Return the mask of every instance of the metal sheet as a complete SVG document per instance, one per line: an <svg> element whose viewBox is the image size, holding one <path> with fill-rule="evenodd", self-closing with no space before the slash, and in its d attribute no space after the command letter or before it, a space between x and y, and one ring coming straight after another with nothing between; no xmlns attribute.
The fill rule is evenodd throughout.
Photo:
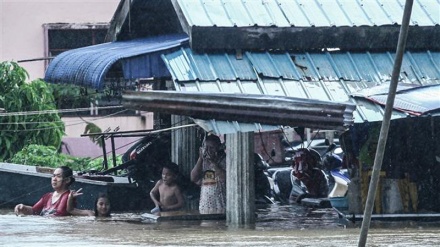
<svg viewBox="0 0 440 247"><path fill-rule="evenodd" d="M404 0L319 0L312 1L308 0L267 0L263 1L229 0L176 0L182 10L186 19L190 26L200 26L207 27L211 26L222 27L243 27L256 25L262 27L287 27L291 26L300 27L326 27L333 26L337 27L346 26L378 26L400 24L403 12ZM411 18L411 25L428 26L433 26L439 23L438 17L440 13L438 0L419 0L414 2L413 12Z"/></svg>
<svg viewBox="0 0 440 247"><path fill-rule="evenodd" d="M165 53L169 50L175 49L188 42L188 37L181 34L179 35L167 35L128 41L107 43L70 50L59 55L50 63L45 75L45 81L52 83L65 83L81 85L100 89L102 88L105 76L113 64L119 61L123 61L124 74L128 77L151 77L156 75L165 76L169 74L158 52ZM149 65L148 69L143 68L143 65ZM130 57L136 60L129 61Z"/></svg>
<svg viewBox="0 0 440 247"><path fill-rule="evenodd" d="M336 102L352 101L351 95L363 90L381 85L386 86L390 79L394 54L385 52L379 53L360 52L356 53L348 52L297 53L291 54L287 52L248 52L239 60L235 54L212 54L208 53L200 54L193 54L190 49L185 49L186 54L180 55L192 58L199 56L209 57L203 66L216 73L207 73L211 76L207 80L185 81L185 75L175 77L174 74L180 74L180 67L169 66L176 82L177 91L192 88L196 91L262 94L294 97L308 99L330 100ZM402 85L414 86L440 84L440 71L438 65L440 61L440 52L406 52L402 70ZM381 106L368 105L364 107L359 107L354 114L356 122L371 121L380 121L383 116L383 111ZM191 62L183 66L197 72L198 67L191 68ZM255 80L242 80L243 74L247 77ZM165 60L174 56L174 54L164 56ZM398 114L394 117L403 116Z"/></svg>
<svg viewBox="0 0 440 247"><path fill-rule="evenodd" d="M213 119L225 121L237 121L245 123L249 123L260 122L264 124L275 125L302 126L313 128L325 128L330 129L343 130L353 123L353 113L355 106L349 103L338 103L326 101L306 99L302 99L280 96L243 94L219 93L213 93L162 91L146 91L144 92L126 92L123 96L123 104L126 108L138 110L154 111L158 111L170 114L182 115L206 120ZM235 126L243 129L247 126Z"/></svg>
<svg viewBox="0 0 440 247"><path fill-rule="evenodd" d="M396 92L395 100L394 104L394 108L404 112L410 113L414 115L422 115L431 112L440 112L440 85L430 85L432 86L427 86L405 89ZM385 106L387 99L387 94L376 94L365 97L372 101L380 104Z"/></svg>

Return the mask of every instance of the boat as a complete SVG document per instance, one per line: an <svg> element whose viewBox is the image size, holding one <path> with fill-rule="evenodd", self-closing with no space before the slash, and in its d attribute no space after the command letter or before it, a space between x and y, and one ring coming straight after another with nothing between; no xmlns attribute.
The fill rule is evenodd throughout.
<svg viewBox="0 0 440 247"><path fill-rule="evenodd" d="M83 195L77 199L77 206L81 209L93 209L96 198L101 193L107 194L112 204L112 211L133 211L146 210L154 207L149 197L142 188L135 183L131 182L128 177L121 177L109 175L93 175L91 174L83 175L76 173L75 177L75 181L69 188L76 190L82 188ZM55 168L50 168L8 163L0 163L0 207L13 207L17 204L22 203L26 205L34 205L45 193L52 192L51 181L52 174Z"/></svg>

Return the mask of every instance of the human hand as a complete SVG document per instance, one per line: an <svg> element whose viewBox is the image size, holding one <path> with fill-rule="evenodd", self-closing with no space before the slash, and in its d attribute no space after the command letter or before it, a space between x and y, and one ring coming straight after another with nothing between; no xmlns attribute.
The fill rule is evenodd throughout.
<svg viewBox="0 0 440 247"><path fill-rule="evenodd" d="M200 147L199 150L199 158L205 158L205 149L202 147Z"/></svg>
<svg viewBox="0 0 440 247"><path fill-rule="evenodd" d="M155 208L151 210L151 213L154 214L159 213L161 210L159 206L156 206Z"/></svg>
<svg viewBox="0 0 440 247"><path fill-rule="evenodd" d="M82 188L78 189L77 191L73 190L71 190L69 194L69 198L75 198L83 194L84 193L81 193Z"/></svg>
<svg viewBox="0 0 440 247"><path fill-rule="evenodd" d="M19 214L23 214L22 213L24 206L23 204L17 204L14 209L15 214L18 216Z"/></svg>

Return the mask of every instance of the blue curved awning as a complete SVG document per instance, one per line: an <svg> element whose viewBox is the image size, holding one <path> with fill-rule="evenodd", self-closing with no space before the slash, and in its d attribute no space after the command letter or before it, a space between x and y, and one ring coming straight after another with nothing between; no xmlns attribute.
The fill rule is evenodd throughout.
<svg viewBox="0 0 440 247"><path fill-rule="evenodd" d="M99 89L103 87L104 78L113 64L119 61L122 62L122 67L124 78L128 79L166 76L170 75L160 55L188 43L188 36L185 34L175 34L132 40L107 43L75 49L64 52L57 56L50 64L46 72L45 80L50 83L60 83L73 84L91 87Z"/></svg>

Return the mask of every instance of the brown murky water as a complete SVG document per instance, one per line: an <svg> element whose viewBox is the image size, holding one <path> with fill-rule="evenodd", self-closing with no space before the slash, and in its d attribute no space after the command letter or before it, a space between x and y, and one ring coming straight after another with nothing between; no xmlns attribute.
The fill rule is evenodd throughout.
<svg viewBox="0 0 440 247"><path fill-rule="evenodd" d="M0 209L0 246L74 246L357 246L359 236L360 226L343 224L332 209L307 209L299 206L291 205L285 206L274 205L258 210L258 223L251 229L237 229L226 226L225 221L184 221L152 222L142 218L140 214L132 213L116 214L110 219L96 220L92 217L65 217L55 218L35 216L24 216L18 217L13 214L12 209ZM434 222L429 223L411 222L372 222L367 243L368 246L440 246L440 223Z"/></svg>

